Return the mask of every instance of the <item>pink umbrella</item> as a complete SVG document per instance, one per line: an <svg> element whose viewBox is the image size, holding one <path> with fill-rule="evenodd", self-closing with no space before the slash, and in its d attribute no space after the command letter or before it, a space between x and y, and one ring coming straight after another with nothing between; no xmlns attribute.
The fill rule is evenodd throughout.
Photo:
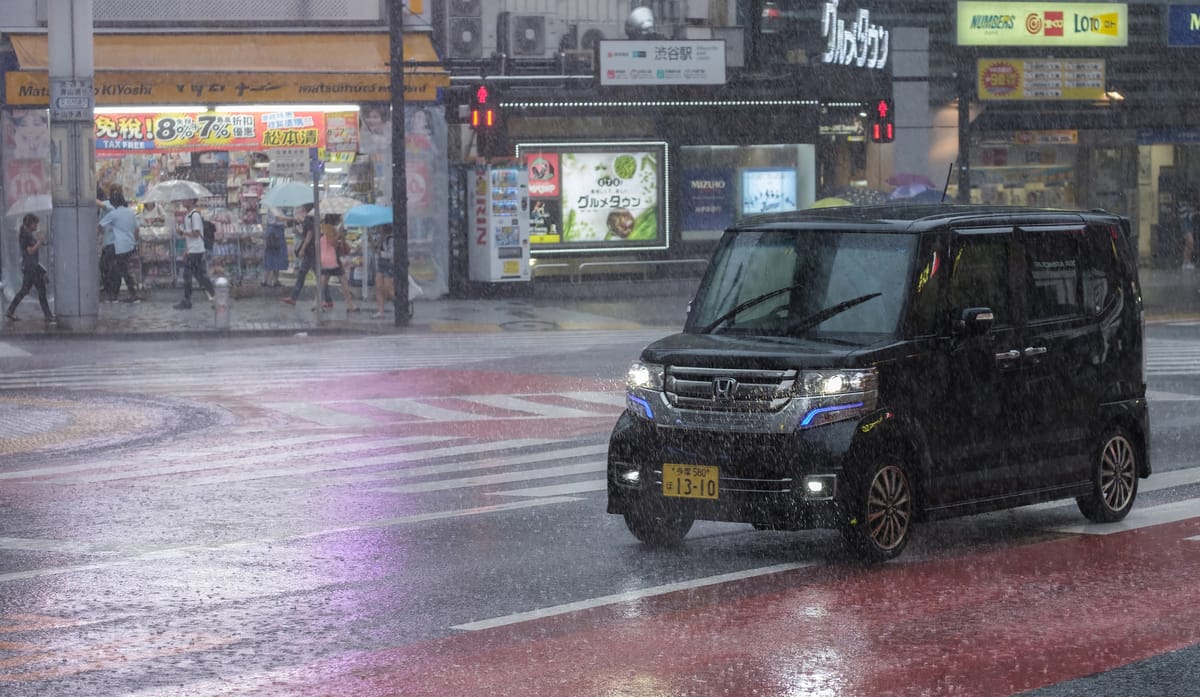
<svg viewBox="0 0 1200 697"><path fill-rule="evenodd" d="M922 185L927 189L936 189L937 185L932 180L926 176L914 173L897 173L885 180L887 184L894 187L899 187L915 185Z"/></svg>

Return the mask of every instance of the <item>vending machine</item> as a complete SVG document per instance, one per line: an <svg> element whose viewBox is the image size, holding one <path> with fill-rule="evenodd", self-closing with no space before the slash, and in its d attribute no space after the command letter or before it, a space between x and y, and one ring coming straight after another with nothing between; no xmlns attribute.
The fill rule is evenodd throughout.
<svg viewBox="0 0 1200 697"><path fill-rule="evenodd" d="M472 281L487 282L530 281L530 246L528 176L525 168L514 162L510 164L494 164L476 167L472 172L472 203L470 211L471 224L468 243L469 276Z"/></svg>

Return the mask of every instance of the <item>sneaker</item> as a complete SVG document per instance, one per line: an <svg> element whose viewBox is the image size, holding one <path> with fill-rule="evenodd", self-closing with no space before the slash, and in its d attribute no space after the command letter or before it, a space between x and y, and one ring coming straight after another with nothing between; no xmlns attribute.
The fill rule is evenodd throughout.
<svg viewBox="0 0 1200 697"><path fill-rule="evenodd" d="M182 310L192 309L192 304L188 301L183 301L173 306L173 309Z"/></svg>
<svg viewBox="0 0 1200 697"><path fill-rule="evenodd" d="M1195 269L1195 265L1193 263L1189 262L1188 263L1184 263L1182 267L1185 270L1193 270Z"/></svg>
<svg viewBox="0 0 1200 697"><path fill-rule="evenodd" d="M19 318L12 313L6 313L5 317L10 321L14 322L19 321Z"/></svg>
<svg viewBox="0 0 1200 697"><path fill-rule="evenodd" d="M212 301L214 297L212 292L206 291L205 292L206 296L209 301Z"/></svg>
<svg viewBox="0 0 1200 697"><path fill-rule="evenodd" d="M295 305L296 301L290 297L285 297L280 299L280 302L290 305Z"/></svg>
<svg viewBox="0 0 1200 697"><path fill-rule="evenodd" d="M57 323L57 319L56 315L51 315L45 317L45 322L49 324L56 323Z"/></svg>
<svg viewBox="0 0 1200 697"><path fill-rule="evenodd" d="M141 297L135 296L133 297L126 298L121 302L127 303L134 304L142 302Z"/></svg>

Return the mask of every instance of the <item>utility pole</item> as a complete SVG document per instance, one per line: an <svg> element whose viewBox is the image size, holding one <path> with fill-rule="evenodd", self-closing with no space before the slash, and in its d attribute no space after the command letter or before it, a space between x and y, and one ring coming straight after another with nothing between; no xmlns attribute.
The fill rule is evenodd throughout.
<svg viewBox="0 0 1200 697"><path fill-rule="evenodd" d="M62 326L73 329L93 330L98 320L99 290L97 215L95 194L93 0L47 0L50 106L52 208L49 235L53 257L51 282L54 290L55 312Z"/></svg>
<svg viewBox="0 0 1200 697"><path fill-rule="evenodd" d="M406 147L403 43L404 37L404 19L406 6L411 4L420 5L420 0L405 2L394 0L387 3L388 13L390 48L389 65L391 101L391 142L392 156L391 195L393 211L393 252L394 326L409 326L409 254L408 249ZM421 7L415 6L413 11L419 11Z"/></svg>

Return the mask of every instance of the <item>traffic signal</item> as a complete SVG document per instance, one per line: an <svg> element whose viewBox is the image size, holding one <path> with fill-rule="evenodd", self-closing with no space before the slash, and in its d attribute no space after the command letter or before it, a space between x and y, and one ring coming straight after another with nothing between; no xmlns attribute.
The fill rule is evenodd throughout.
<svg viewBox="0 0 1200 697"><path fill-rule="evenodd" d="M491 85L482 82L472 88L471 109L469 122L475 133L477 154L482 157L494 157L503 156L504 131L501 122L497 93Z"/></svg>
<svg viewBox="0 0 1200 697"><path fill-rule="evenodd" d="M877 99L872 102L869 117L869 125L871 141L877 143L889 143L894 141L895 132L893 100L889 99Z"/></svg>
<svg viewBox="0 0 1200 697"><path fill-rule="evenodd" d="M480 84L474 87L472 95L472 105L470 121L471 126L477 130L494 128L497 124L497 112L491 100L493 90L486 84Z"/></svg>

